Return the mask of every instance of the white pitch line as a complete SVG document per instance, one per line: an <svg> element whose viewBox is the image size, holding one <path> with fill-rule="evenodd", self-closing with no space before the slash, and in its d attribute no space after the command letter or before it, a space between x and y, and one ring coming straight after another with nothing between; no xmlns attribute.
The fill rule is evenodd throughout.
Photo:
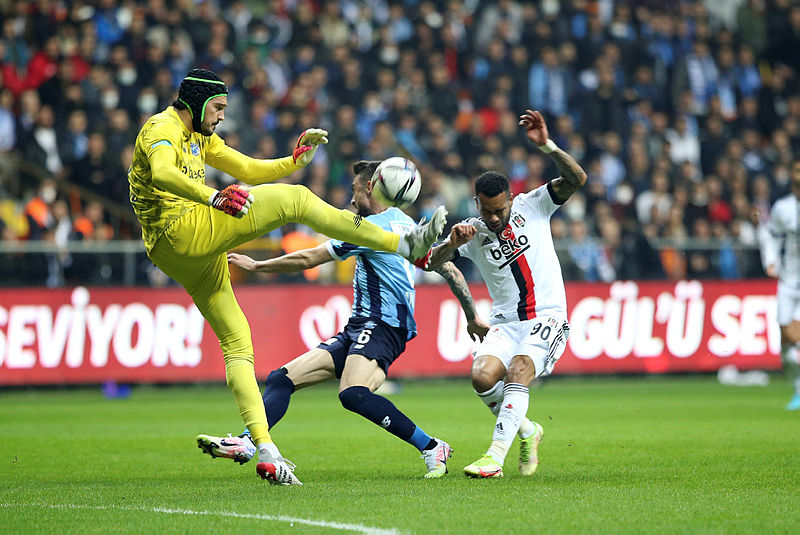
<svg viewBox="0 0 800 535"><path fill-rule="evenodd" d="M283 515L274 515L228 512L224 511L201 511L152 507L154 508L122 506L99 506L75 504L42 504L20 503L0 503L0 507L10 508L15 507L28 507L58 509L116 510L123 511L132 511L182 515L215 516L282 522L362 533L369 535L397 535L401 532L394 529L383 529L363 525L313 520Z"/></svg>

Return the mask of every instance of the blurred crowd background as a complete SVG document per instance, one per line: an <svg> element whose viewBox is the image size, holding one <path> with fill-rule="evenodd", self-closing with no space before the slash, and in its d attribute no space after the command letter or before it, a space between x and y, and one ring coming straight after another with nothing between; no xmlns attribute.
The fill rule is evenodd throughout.
<svg viewBox="0 0 800 535"><path fill-rule="evenodd" d="M129 205L126 173L139 125L172 102L181 79L191 67L218 71L230 88L225 121L217 128L226 143L256 158L287 156L301 131L316 126L329 130L330 143L318 152L311 166L290 176L340 208L349 205L352 162L410 153L421 169L424 189L410 215L425 216L439 203L448 206L451 224L474 213L472 182L484 170L499 170L509 175L514 193L526 191L558 175L551 161L528 143L517 123L519 112L529 107L544 112L552 138L582 164L590 177L586 187L557 212L552 225L567 279L578 280L762 277L757 251L754 210L765 219L774 200L788 191L788 168L800 141L800 5L790 0L613 0L445 1L177 0L119 1L0 0L0 230L3 242L45 240L63 247L75 240L109 242L139 239L139 229ZM101 283L121 268L96 256L2 254L0 277L6 284L35 281L55 286L77 282ZM289 227L266 238L265 256L314 242L307 229ZM143 266L135 281L156 284L157 278ZM224 186L231 177L209 172L210 185Z"/></svg>

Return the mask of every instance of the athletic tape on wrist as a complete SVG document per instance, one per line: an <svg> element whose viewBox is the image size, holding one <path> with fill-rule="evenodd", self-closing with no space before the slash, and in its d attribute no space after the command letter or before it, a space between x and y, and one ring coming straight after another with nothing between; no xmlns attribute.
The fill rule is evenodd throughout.
<svg viewBox="0 0 800 535"><path fill-rule="evenodd" d="M555 143L552 139L548 139L548 141L543 145L538 146L538 149L544 153L548 154L549 153L553 152L558 149L557 145Z"/></svg>

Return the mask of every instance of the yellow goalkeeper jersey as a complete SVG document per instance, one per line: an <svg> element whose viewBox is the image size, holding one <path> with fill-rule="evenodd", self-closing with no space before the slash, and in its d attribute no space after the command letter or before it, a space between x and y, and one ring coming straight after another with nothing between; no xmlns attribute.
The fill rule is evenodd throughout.
<svg viewBox="0 0 800 535"><path fill-rule="evenodd" d="M284 177L301 168L291 156L274 159L253 159L229 147L216 133L206 136L189 130L174 108L170 106L147 121L137 136L131 166L128 173L130 200L142 228L142 236L148 254L161 235L171 223L202 203L206 205L216 190L205 184L205 168L206 164L250 185L264 184ZM155 164L157 172L155 180L153 170Z"/></svg>
<svg viewBox="0 0 800 535"><path fill-rule="evenodd" d="M209 136L189 131L178 115L175 109L170 106L166 110L151 117L142 128L136 139L132 161L128 174L130 201L141 225L143 241L148 252L171 222L198 206L197 201L184 198L159 188L153 182L150 159L154 151L161 146L170 146L174 151L176 168L188 179L197 184L189 186L200 194L200 198L208 199L215 190L205 185L205 161L209 153L217 153L225 146L224 141L215 133Z"/></svg>

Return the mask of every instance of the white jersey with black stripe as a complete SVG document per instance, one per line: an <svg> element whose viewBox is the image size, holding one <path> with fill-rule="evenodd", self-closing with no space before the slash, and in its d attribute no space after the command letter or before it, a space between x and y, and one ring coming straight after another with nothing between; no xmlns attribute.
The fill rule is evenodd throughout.
<svg viewBox="0 0 800 535"><path fill-rule="evenodd" d="M778 267L779 281L781 285L800 291L800 199L794 195L789 194L776 201L770 213L770 218L766 228L766 232L761 232L761 249L763 263L765 267L775 263Z"/></svg>
<svg viewBox="0 0 800 535"><path fill-rule="evenodd" d="M470 241L458 248L457 254L470 259L478 268L486 284L492 299L491 324L525 320L545 315L567 318L566 297L560 264L554 248L550 226L550 218L562 203L558 202L549 182L529 192L513 198L509 222L505 229L499 233L491 232L481 218L469 218L464 222L474 226L478 231Z"/></svg>

